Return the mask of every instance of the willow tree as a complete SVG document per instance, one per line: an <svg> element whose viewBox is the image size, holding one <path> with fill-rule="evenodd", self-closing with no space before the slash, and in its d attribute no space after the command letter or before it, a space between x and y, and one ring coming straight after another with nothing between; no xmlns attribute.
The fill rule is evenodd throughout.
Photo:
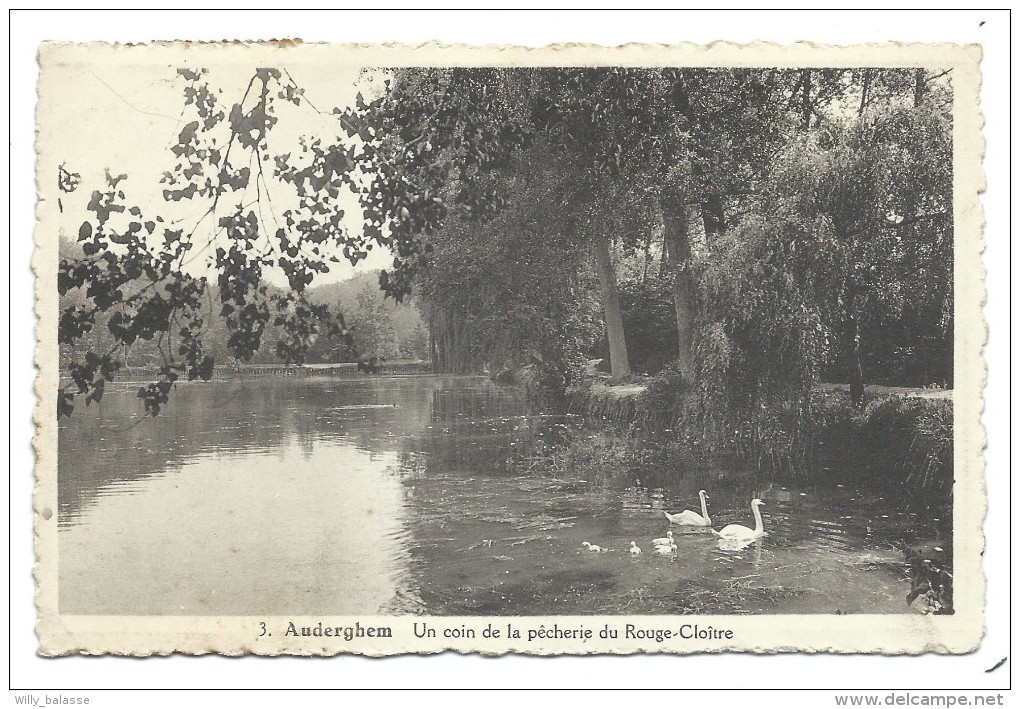
<svg viewBox="0 0 1020 709"><path fill-rule="evenodd" d="M605 323L611 345L611 363L614 376L621 379L630 373L609 243L618 233L609 226L624 210L624 202L606 204L606 197L615 193L613 186L595 177L611 158L606 142L597 138L592 121L573 115L566 118L550 109L563 93L594 106L585 84L570 84L569 73L560 70L516 68L484 69L397 69L375 113L387 130L379 153L389 165L400 166L395 174L382 167L375 172L383 178L374 186L381 199L404 202L399 218L390 224L398 257L382 285L398 296L409 286L429 247L430 235L446 220L485 222L524 194L506 174L512 157L526 157L538 136L559 166L555 178L571 188L571 209L547 210L548 230L560 233L568 241L590 245L600 284ZM574 219L567 213L584 212L584 218ZM406 199L410 193L426 199Z"/></svg>
<svg viewBox="0 0 1020 709"><path fill-rule="evenodd" d="M739 353L730 379L752 395L743 403L753 405L755 391L767 397L784 391L790 401L805 396L831 360L849 381L853 404L863 405L865 377L861 359L862 341L870 336L863 325L908 309L913 302L932 302L942 327L952 328L952 187L950 126L944 116L900 107L837 123L792 142L777 160L768 191L758 208L741 220L710 260L708 285L715 315Z"/></svg>
<svg viewBox="0 0 1020 709"><path fill-rule="evenodd" d="M596 340L592 309L597 307L583 245L573 238L571 224L584 218L570 180L563 179L562 167L539 144L513 158L502 173L508 201L498 213L482 221L451 216L446 225L431 237L414 286L431 325L434 360L440 371L480 371L487 365L494 367L537 365L537 375L548 392L563 392L580 367L584 352Z"/></svg>
<svg viewBox="0 0 1020 709"><path fill-rule="evenodd" d="M790 187L798 197L786 200L787 206L803 218L814 219L814 243L810 252L820 277L816 300L824 306L830 326L838 338L854 404L861 405L864 397L864 377L861 365L862 318L867 311L881 307L901 309L905 299L935 297L951 311L952 255L952 166L951 127L945 116L900 108L821 136L814 150L792 151L776 172L778 183Z"/></svg>
<svg viewBox="0 0 1020 709"><path fill-rule="evenodd" d="M463 214L485 218L506 204L505 184L495 178L511 157L529 149L537 136L568 170L562 178L577 186L575 199L587 204L585 219L562 226L578 240L590 244L599 279L614 375L624 376L629 369L609 246L612 240L641 243L658 222L662 224L678 330L678 367L687 380L695 376L695 332L711 306L699 300L696 236L703 231L708 246L744 216L786 205L796 221L820 219L835 236L822 240L844 249L848 264L875 262L877 254L921 223L937 223L946 200L945 179L937 170L950 164L944 131L935 126L901 125L876 138L862 138L868 124L894 126L905 77L915 97L937 94L939 74L891 70L868 72L845 69L640 69L600 68L456 70L411 70L399 75L403 80L382 103L386 124L397 128L391 160L407 166L411 184L429 183ZM828 283L816 300L834 299L839 306L825 309L838 314L850 369L859 358L859 322L862 305L883 288L858 270ZM413 217L407 232L408 255L414 259L427 242ZM857 124L847 123L857 96L866 108ZM851 371L855 400L860 399L860 377ZM882 215L881 234L873 233L875 210ZM938 124L944 114L936 111L930 119ZM844 151L829 149L842 141ZM398 272L411 262L402 258ZM892 275L884 283L895 289Z"/></svg>

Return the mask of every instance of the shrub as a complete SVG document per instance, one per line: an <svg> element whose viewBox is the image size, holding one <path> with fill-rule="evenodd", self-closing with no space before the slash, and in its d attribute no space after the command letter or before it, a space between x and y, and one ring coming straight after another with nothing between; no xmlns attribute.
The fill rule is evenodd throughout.
<svg viewBox="0 0 1020 709"><path fill-rule="evenodd" d="M828 388L812 390L807 402L789 402L777 397L760 399L758 407L743 420L734 420L726 411L705 406L706 398L691 388L674 365L647 381L642 389L606 386L603 382L573 392L571 410L589 417L613 422L617 428L638 427L657 445L667 441L687 456L700 457L719 452L730 452L768 473L791 477L808 477L823 467L840 467L864 475L876 475L903 485L910 494L927 497L930 505L944 504L950 499L953 482L953 406L951 400L873 392L865 409L854 408L845 389Z"/></svg>

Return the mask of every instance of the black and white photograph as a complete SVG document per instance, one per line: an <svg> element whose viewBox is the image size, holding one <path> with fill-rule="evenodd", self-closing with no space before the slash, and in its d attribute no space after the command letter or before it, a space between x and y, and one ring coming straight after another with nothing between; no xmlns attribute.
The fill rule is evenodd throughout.
<svg viewBox="0 0 1020 709"><path fill-rule="evenodd" d="M247 44L44 44L39 48L37 310L39 318L36 518L40 653L370 655L444 651L540 654L756 651L960 653L976 648L984 628L982 406L981 139L977 98L979 49L964 46L631 48L537 50L306 44L285 41Z"/></svg>

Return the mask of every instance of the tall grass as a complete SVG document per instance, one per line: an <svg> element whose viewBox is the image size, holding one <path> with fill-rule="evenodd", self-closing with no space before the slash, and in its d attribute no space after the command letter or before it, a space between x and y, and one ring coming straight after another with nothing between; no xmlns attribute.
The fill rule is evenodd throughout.
<svg viewBox="0 0 1020 709"><path fill-rule="evenodd" d="M853 407L846 392L828 389L812 391L806 402L765 401L750 415L738 420L722 411L710 411L699 392L687 390L678 374L668 369L639 392L599 384L572 394L571 409L590 418L604 420L619 433L631 427L642 429L646 439L666 440L689 456L699 457L722 452L730 453L781 479L808 478L822 466L838 466L865 476L879 475L891 482L901 483L908 492L944 502L951 496L953 481L953 406L951 400L922 398L897 394L873 394L864 409Z"/></svg>
<svg viewBox="0 0 1020 709"><path fill-rule="evenodd" d="M902 477L907 490L921 494L944 496L951 494L953 482L953 407L951 401L893 396L870 403L853 421L856 440L853 448L863 461L875 467L889 468Z"/></svg>
<svg viewBox="0 0 1020 709"><path fill-rule="evenodd" d="M602 485L619 475L641 467L652 454L633 433L633 429L617 429L610 428L597 431L585 430L576 431L561 445L550 447L536 451L512 462L517 471L527 473L536 472L556 478L583 478L596 487Z"/></svg>

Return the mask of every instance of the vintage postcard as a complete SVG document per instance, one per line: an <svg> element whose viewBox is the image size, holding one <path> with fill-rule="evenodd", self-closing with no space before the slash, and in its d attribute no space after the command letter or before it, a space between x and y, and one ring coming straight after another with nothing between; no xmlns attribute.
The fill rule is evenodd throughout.
<svg viewBox="0 0 1020 709"><path fill-rule="evenodd" d="M305 44L297 40L264 43L44 44L39 49L36 255L37 365L35 537L39 654L389 655L439 652L569 654L758 652L965 653L979 647L984 631L983 318L980 51L976 46L897 44L839 47L764 44L499 47Z"/></svg>

